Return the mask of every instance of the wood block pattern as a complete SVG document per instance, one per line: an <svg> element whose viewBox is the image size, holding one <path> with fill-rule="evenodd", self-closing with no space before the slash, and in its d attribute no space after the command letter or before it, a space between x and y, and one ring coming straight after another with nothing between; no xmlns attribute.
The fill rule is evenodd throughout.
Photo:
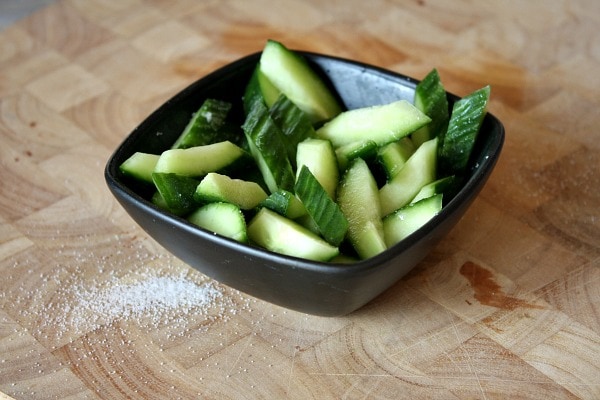
<svg viewBox="0 0 600 400"><path fill-rule="evenodd" d="M342 399L374 398L489 399L600 399L600 80L600 8L593 0L531 2L457 1L258 1L61 0L0 32L0 398L37 399L79 398ZM267 37L280 40L290 47L355 59L419 78L436 66L448 90L462 96L488 83L492 86L491 110L507 127L505 150L490 180L465 217L421 264L377 299L348 317L326 318L305 315L262 302L206 278L169 254L150 238L124 212L105 187L102 168L113 150L146 115L187 85L219 67L262 48Z"/></svg>

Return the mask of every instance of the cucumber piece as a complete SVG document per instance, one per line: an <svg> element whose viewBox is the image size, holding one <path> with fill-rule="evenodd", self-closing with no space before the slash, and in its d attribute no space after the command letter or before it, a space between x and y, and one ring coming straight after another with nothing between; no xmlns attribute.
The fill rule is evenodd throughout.
<svg viewBox="0 0 600 400"><path fill-rule="evenodd" d="M267 198L267 193L257 183L238 179L233 179L226 175L215 173L209 173L199 183L195 191L195 200L201 203L216 202L226 202L234 204L240 208L246 210L254 208Z"/></svg>
<svg viewBox="0 0 600 400"><path fill-rule="evenodd" d="M283 134L280 129L270 116L269 111L265 104L260 101L255 101L242 127L246 136L251 153L255 160L267 186L270 192L273 193L280 189L291 191L295 182L295 178L291 163L287 155L287 150L283 138Z"/></svg>
<svg viewBox="0 0 600 400"><path fill-rule="evenodd" d="M152 178L152 173L159 158L159 155L140 152L135 152L119 166L120 171L125 175L148 183L153 183Z"/></svg>
<svg viewBox="0 0 600 400"><path fill-rule="evenodd" d="M305 228L314 233L315 234L320 236L320 231L318 226L312 217L307 213L304 214L299 217L295 218L294 220Z"/></svg>
<svg viewBox="0 0 600 400"><path fill-rule="evenodd" d="M283 94L282 94L272 106L269 110L271 117L281 130L286 147L288 156L293 167L295 166L297 146L300 142L309 137L314 136L314 129L311 122L305 113L301 110Z"/></svg>
<svg viewBox="0 0 600 400"><path fill-rule="evenodd" d="M433 196L437 194L450 194L454 188L456 181L456 177L453 175L441 178L422 187L415 197L410 203L414 203L425 198Z"/></svg>
<svg viewBox="0 0 600 400"><path fill-rule="evenodd" d="M331 144L328 140L308 138L297 145L296 157L297 173L297 181L303 166L306 166L325 190L331 199L335 199L335 194L339 179L339 170L336 155Z"/></svg>
<svg viewBox="0 0 600 400"><path fill-rule="evenodd" d="M408 135L431 121L431 119L406 100L400 100L390 103L350 110L342 113L316 130L317 137L330 140L335 148L354 142L373 140L380 146L400 139Z"/></svg>
<svg viewBox="0 0 600 400"><path fill-rule="evenodd" d="M261 202L259 206L264 207L276 212L281 215L291 219L299 218L307 213L306 209L300 200L291 192L284 190L279 190L271 194L263 201Z"/></svg>
<svg viewBox="0 0 600 400"><path fill-rule="evenodd" d="M247 231L250 241L268 250L282 254L317 261L328 261L339 254L339 249L297 223L274 212L266 208L262 208L252 219L248 225Z"/></svg>
<svg viewBox="0 0 600 400"><path fill-rule="evenodd" d="M260 69L260 61L255 68L248 84L246 87L243 98L243 102L245 113L248 114L252 108L254 101L258 100L264 102L267 107L271 107L277 100L281 93L268 79Z"/></svg>
<svg viewBox="0 0 600 400"><path fill-rule="evenodd" d="M415 151L415 146L409 137L404 137L398 141L390 143L378 149L377 158L385 173L388 180L393 178L402 168L406 162Z"/></svg>
<svg viewBox="0 0 600 400"><path fill-rule="evenodd" d="M339 147L335 150L338 166L340 171L345 171L351 161L358 157L368 162L376 156L378 147L376 142L372 140L365 140L363 141L355 142Z"/></svg>
<svg viewBox="0 0 600 400"><path fill-rule="evenodd" d="M438 139L437 137L426 142L417 149L398 173L379 190L379 195L381 203L382 215L385 216L409 203L417 194L422 187L429 183L433 182L436 178L437 148Z"/></svg>
<svg viewBox="0 0 600 400"><path fill-rule="evenodd" d="M288 49L282 43L272 40L268 40L264 48L259 62L260 70L272 84L302 110L306 113L313 124L332 119L341 112L341 107L333 94L325 83L300 54Z"/></svg>
<svg viewBox="0 0 600 400"><path fill-rule="evenodd" d="M440 145L439 156L440 172L444 175L457 175L462 176L467 168L471 153L484 118L486 114L490 93L490 86L486 86L457 101L453 106L447 130Z"/></svg>
<svg viewBox="0 0 600 400"><path fill-rule="evenodd" d="M180 216L184 213L179 210L176 210L170 209L166 202L158 190L156 190L153 194L151 198L151 202L159 208L163 210L179 216Z"/></svg>
<svg viewBox="0 0 600 400"><path fill-rule="evenodd" d="M188 216L187 220L198 226L213 232L243 243L248 243L247 229L245 219L243 214L239 207L233 204L224 202L213 202L205 205L199 208Z"/></svg>
<svg viewBox="0 0 600 400"><path fill-rule="evenodd" d="M183 215L194 210L200 204L194 199L194 194L199 181L190 177L178 175L174 173L161 173L153 172L152 177L153 181L163 201L167 208L177 215Z"/></svg>
<svg viewBox="0 0 600 400"><path fill-rule="evenodd" d="M441 82L440 77L436 69L433 69L417 86L415 91L414 102L415 106L428 116L430 117L432 121L418 130L413 132L411 136L416 147L418 147L423 143L439 135L443 135L447 128L449 117L449 106L446 92Z"/></svg>
<svg viewBox="0 0 600 400"><path fill-rule="evenodd" d="M224 101L212 99L206 99L198 110L193 115L189 122L181 134L172 146L173 149L186 148L210 144L221 141L220 135L220 131L226 121L229 112L233 104Z"/></svg>
<svg viewBox="0 0 600 400"><path fill-rule="evenodd" d="M383 226L385 241L388 247L390 247L404 239L417 230L439 213L442 208L442 194L437 194L406 206L386 216L383 220Z"/></svg>
<svg viewBox="0 0 600 400"><path fill-rule="evenodd" d="M347 238L361 259L365 259L376 255L387 249L384 238L379 197L376 182L366 162L360 158L353 160L343 177L338 188L338 203L348 222Z"/></svg>
<svg viewBox="0 0 600 400"><path fill-rule="evenodd" d="M295 187L296 194L315 223L321 236L334 246L338 247L344 238L348 227L348 222L337 203L336 203L319 182L306 165L302 165ZM337 165L334 170L337 172Z"/></svg>
<svg viewBox="0 0 600 400"><path fill-rule="evenodd" d="M196 177L200 177L205 175L210 172L215 172L231 166L238 161L242 160L247 154L243 149L229 141L223 141L207 145L192 147L185 149L172 149L164 151L160 156L155 167L154 172L163 173L174 173L185 176Z"/></svg>

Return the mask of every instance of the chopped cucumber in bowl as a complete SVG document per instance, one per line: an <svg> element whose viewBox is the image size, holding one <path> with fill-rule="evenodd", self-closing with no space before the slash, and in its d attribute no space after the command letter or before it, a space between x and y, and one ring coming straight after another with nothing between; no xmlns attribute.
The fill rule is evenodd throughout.
<svg viewBox="0 0 600 400"><path fill-rule="evenodd" d="M110 189L134 219L161 244L190 265L224 283L265 300L294 309L320 315L341 315L360 307L408 272L459 219L491 173L503 143L503 127L487 110L489 86L462 100L453 95L439 96L443 87L435 69L423 82L354 61L287 49L283 44L270 40L263 51L238 60L191 85L152 114L124 141L108 162L105 175ZM379 88L371 94L351 89L376 80ZM219 227L219 218L232 229Z"/></svg>

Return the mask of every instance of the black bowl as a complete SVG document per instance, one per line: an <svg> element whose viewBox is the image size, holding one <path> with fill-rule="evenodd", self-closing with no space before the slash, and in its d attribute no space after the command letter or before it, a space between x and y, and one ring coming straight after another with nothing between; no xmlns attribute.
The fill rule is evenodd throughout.
<svg viewBox="0 0 600 400"><path fill-rule="evenodd" d="M217 98L235 103L233 111L243 122L243 113L241 100L244 89L260 57L260 53L255 53L232 63L195 82L161 106L136 128L115 151L106 166L105 177L109 188L120 203L131 216L150 236L180 259L204 274L224 284L258 298L287 308L322 316L340 316L356 310L376 297L406 274L428 254L436 244L459 220L480 191L494 168L504 142L504 128L498 119L487 113L473 155L468 177L460 191L447 203L439 214L411 236L377 256L351 264L336 264L311 261L287 256L242 244L200 228L181 218L162 211L149 201L151 193L145 187L125 178L119 171L119 165L136 151L158 154L171 146L191 116L206 98ZM412 101L417 80L362 63L306 52L300 52L325 79L338 94L343 105L348 109L391 102L400 99ZM451 103L458 99L455 95L447 94Z"/></svg>

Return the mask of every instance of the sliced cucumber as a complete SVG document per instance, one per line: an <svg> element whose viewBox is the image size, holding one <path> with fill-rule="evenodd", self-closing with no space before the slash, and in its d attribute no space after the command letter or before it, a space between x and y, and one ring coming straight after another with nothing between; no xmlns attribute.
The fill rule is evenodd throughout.
<svg viewBox="0 0 600 400"><path fill-rule="evenodd" d="M438 138L437 137L426 142L417 149L398 173L379 190L382 214L384 216L408 204L417 194L423 186L434 181L436 177L437 147Z"/></svg>
<svg viewBox="0 0 600 400"><path fill-rule="evenodd" d="M441 178L423 186L417 194L412 200L411 203L414 203L425 198L433 196L437 194L450 194L456 182L456 177L453 175L445 177Z"/></svg>
<svg viewBox="0 0 600 400"><path fill-rule="evenodd" d="M298 217L293 220L298 223L310 231L320 236L320 231L318 226L312 217L307 213Z"/></svg>
<svg viewBox="0 0 600 400"><path fill-rule="evenodd" d="M375 180L368 166L364 160L357 158L352 162L342 178L338 191L338 203L348 222L348 230L347 235L348 239L361 259L365 259L377 255L386 249L384 238L378 190Z"/></svg>
<svg viewBox="0 0 600 400"><path fill-rule="evenodd" d="M339 249L297 223L274 212L266 208L262 208L254 217L250 222L247 229L250 241L273 252L318 261L328 261L339 254Z"/></svg>
<svg viewBox="0 0 600 400"><path fill-rule="evenodd" d="M215 202L225 202L232 203L242 209L247 210L254 208L267 198L267 193L257 183L238 179L233 179L226 175L215 173L208 173L200 182L197 186L195 193L195 197L197 201L202 203Z"/></svg>
<svg viewBox="0 0 600 400"><path fill-rule="evenodd" d="M412 141L409 137L404 137L398 141L390 143L378 149L377 155L377 159L384 171L388 180L393 178L402 168L406 162L415 151L415 147Z"/></svg>
<svg viewBox="0 0 600 400"><path fill-rule="evenodd" d="M326 191L306 165L302 165L295 187L296 194L305 207L308 213L314 221L321 236L331 244L337 247L341 243L345 236L348 226L348 222L338 205ZM337 173L337 164L334 169Z"/></svg>
<svg viewBox="0 0 600 400"><path fill-rule="evenodd" d="M462 176L466 170L474 144L487 111L487 106L490 94L490 86L486 86L457 101L453 106L447 132L443 136L443 140L440 144L439 158L440 172L444 175L450 175L454 174Z"/></svg>
<svg viewBox="0 0 600 400"><path fill-rule="evenodd" d="M341 112L341 108L336 98L324 82L301 55L287 48L279 42L272 40L268 40L263 50L259 63L261 72L278 90L284 94L295 104L308 115L313 124L329 120Z"/></svg>
<svg viewBox="0 0 600 400"><path fill-rule="evenodd" d="M273 120L279 127L283 135L284 142L286 145L288 156L293 165L295 165L297 147L300 142L309 137L314 136L314 129L307 115L284 95L282 94L271 107L269 111Z"/></svg>
<svg viewBox="0 0 600 400"><path fill-rule="evenodd" d="M174 210L170 209L166 202L158 190L156 190L153 194L151 198L151 202L155 205L161 209L172 213L176 215L183 215L182 211L181 214L178 210Z"/></svg>
<svg viewBox="0 0 600 400"><path fill-rule="evenodd" d="M417 230L439 213L442 208L442 194L437 194L406 206L386 216L383 220L383 228L385 237L385 241L388 247L390 247L404 239Z"/></svg>
<svg viewBox="0 0 600 400"><path fill-rule="evenodd" d="M432 120L405 99L390 103L345 111L316 130L317 137L330 140L336 148L350 143L368 140L373 140L380 146L398 140L423 126Z"/></svg>
<svg viewBox="0 0 600 400"><path fill-rule="evenodd" d="M278 190L268 196L265 200L261 202L260 206L268 208L287 218L295 219L307 214L306 209L300 200L291 192L284 190Z"/></svg>
<svg viewBox="0 0 600 400"><path fill-rule="evenodd" d="M296 157L297 173L298 178L303 166L306 166L325 190L331 199L335 199L335 193L339 180L339 170L336 155L331 144L328 140L309 138L299 143L297 147Z"/></svg>
<svg viewBox="0 0 600 400"><path fill-rule="evenodd" d="M250 112L253 102L257 100L264 102L267 107L270 107L274 104L281 93L268 79L260 69L260 63L258 63L246 88L243 98L244 109L246 114Z"/></svg>
<svg viewBox="0 0 600 400"><path fill-rule="evenodd" d="M153 183L152 176L153 171L160 156L158 155L140 152L135 152L119 166L120 171L125 175L135 178L135 179L149 183Z"/></svg>
<svg viewBox="0 0 600 400"><path fill-rule="evenodd" d="M248 242L247 230L244 216L239 207L231 203L219 202L213 202L205 205L199 208L188 216L188 221L205 229L238 241L244 243Z"/></svg>
<svg viewBox="0 0 600 400"><path fill-rule="evenodd" d="M433 69L416 87L414 102L415 106L431 118L431 123L426 125L414 132L411 136L416 147L418 147L423 143L439 135L443 135L447 128L449 117L449 106L446 92L441 82L440 77L436 69Z"/></svg>
<svg viewBox="0 0 600 400"><path fill-rule="evenodd" d="M243 149L229 141L224 141L207 145L192 147L184 149L172 149L164 151L160 156L155 167L154 172L163 173L175 173L179 175L194 177L200 177L205 175L210 172L215 172L231 166L236 162L244 158L247 154Z"/></svg>
<svg viewBox="0 0 600 400"><path fill-rule="evenodd" d="M175 149L206 145L224 140L219 137L220 131L227 119L227 116L232 106L231 103L219 100L211 99L206 99L197 112L195 112L187 125L172 147Z"/></svg>
<svg viewBox="0 0 600 400"><path fill-rule="evenodd" d="M268 109L264 103L260 101L255 101L242 127L246 136L251 153L255 160L267 186L272 194L281 189L291 191L295 182L295 178L291 163L287 155L287 149L283 139L283 134L271 117Z"/></svg>
<svg viewBox="0 0 600 400"><path fill-rule="evenodd" d="M197 208L200 204L194 199L194 194L199 181L193 178L172 173L158 173L154 172L152 176L153 181L166 207L174 213L178 215L183 215Z"/></svg>
<svg viewBox="0 0 600 400"><path fill-rule="evenodd" d="M372 140L366 140L364 141L355 142L336 148L335 152L340 171L345 171L349 164L356 158L361 158L366 161L369 162L376 156L378 147L376 142Z"/></svg>

